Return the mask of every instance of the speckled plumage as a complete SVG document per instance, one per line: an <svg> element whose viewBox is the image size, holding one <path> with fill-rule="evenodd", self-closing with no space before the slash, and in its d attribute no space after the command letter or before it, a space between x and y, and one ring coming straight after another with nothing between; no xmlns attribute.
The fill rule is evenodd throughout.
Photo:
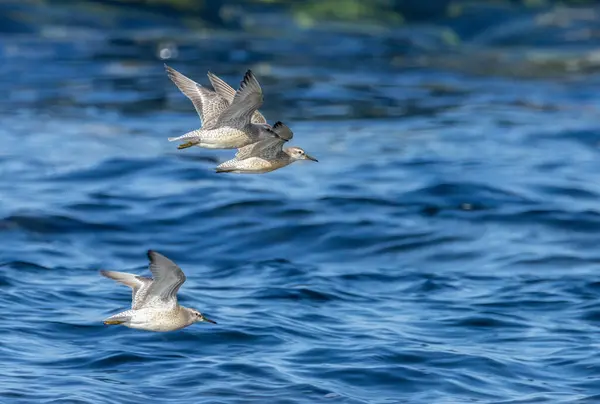
<svg viewBox="0 0 600 404"><path fill-rule="evenodd" d="M240 148L236 154L234 159L229 160L221 164L216 168L216 172L221 173L258 174L267 173L286 166L295 161L309 159L307 160L317 161L316 159L306 154L301 148L293 147L283 149L283 144L293 138L293 133L287 126L278 121L273 127L273 131L279 136L277 138L265 139Z"/></svg>
<svg viewBox="0 0 600 404"><path fill-rule="evenodd" d="M186 279L185 274L176 264L161 254L150 250L148 254L150 262L149 269L153 275L153 279L132 274L112 271L100 271L103 276L113 279L132 288L132 305L131 309L114 315L104 320L105 324L111 325L120 324L132 328L160 332L177 330L188 326L196 322L215 322L206 318L197 310L180 306L177 301L177 292Z"/></svg>
<svg viewBox="0 0 600 404"><path fill-rule="evenodd" d="M165 64L168 75L176 85L192 102L202 121L202 127L178 137L169 138L169 141L185 141L179 148L184 148L195 146L207 148L224 149L239 148L265 138L271 138L275 136L263 116L258 111L263 101L262 89L251 71L247 71L237 92L226 83L215 75L209 72L208 76L215 88L215 92L205 88Z"/></svg>
<svg viewBox="0 0 600 404"><path fill-rule="evenodd" d="M213 87L216 94L225 100L229 106L233 101L235 97L236 90L228 84L223 80L211 72L208 72L208 77ZM266 118L259 111L255 111L251 119L251 123L262 124L266 124L267 122Z"/></svg>
<svg viewBox="0 0 600 404"><path fill-rule="evenodd" d="M213 91L199 84L176 70L165 64L165 68L169 77L182 93L191 101L199 115L203 125L210 124L232 103L236 93L235 89L233 88L223 80L211 72L207 74L214 89ZM266 119L259 111L255 111L251 118L251 122L256 124L267 123Z"/></svg>

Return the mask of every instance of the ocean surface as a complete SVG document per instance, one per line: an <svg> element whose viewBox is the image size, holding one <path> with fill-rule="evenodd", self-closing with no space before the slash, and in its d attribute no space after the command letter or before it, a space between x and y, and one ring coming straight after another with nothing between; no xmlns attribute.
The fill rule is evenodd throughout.
<svg viewBox="0 0 600 404"><path fill-rule="evenodd" d="M287 28L281 35L161 30L103 31L90 26L66 29L50 26L37 33L3 34L0 38L0 299L0 403L353 403L600 403L600 76L592 71L540 77L473 71L479 52L447 54L455 66L436 64L438 48L418 45L396 56L397 40L407 33L369 34ZM190 102L170 83L161 65L165 62L204 85L209 68L235 86L248 67L255 71L265 91L264 113L269 121L283 120L295 132L294 142L320 161L299 163L269 174L253 176L214 174L214 166L232 156L232 151L195 149L179 150L165 139L199 127L199 121ZM179 294L181 304L199 309L219 324L196 324L175 333L153 333L102 324L103 319L130 306L130 290L98 275L101 268L148 275L146 250L160 251L180 265L188 277Z"/></svg>

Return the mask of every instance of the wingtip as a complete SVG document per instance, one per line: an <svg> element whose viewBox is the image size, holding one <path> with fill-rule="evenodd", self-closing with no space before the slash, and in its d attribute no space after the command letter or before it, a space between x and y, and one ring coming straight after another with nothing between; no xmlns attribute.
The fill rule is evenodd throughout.
<svg viewBox="0 0 600 404"><path fill-rule="evenodd" d="M250 83L252 80L256 80L255 76L254 75L250 69L248 69L245 74L242 81L241 82L240 87L242 87L242 88Z"/></svg>
<svg viewBox="0 0 600 404"><path fill-rule="evenodd" d="M277 121L273 126L272 128L273 132L277 135L277 137L286 142L292 139L293 135L293 133L289 127L282 122L281 121Z"/></svg>
<svg viewBox="0 0 600 404"><path fill-rule="evenodd" d="M165 65L165 71L170 80L174 82L176 84L177 75L177 71L174 69L170 67Z"/></svg>
<svg viewBox="0 0 600 404"><path fill-rule="evenodd" d="M150 263L154 263L161 260L162 259L169 259L162 254L154 250L150 249L147 252L147 256Z"/></svg>
<svg viewBox="0 0 600 404"><path fill-rule="evenodd" d="M188 77L186 77L181 73L175 69L165 64L165 70L167 74L171 81L173 81L176 85L180 86L178 84L182 79L186 79Z"/></svg>

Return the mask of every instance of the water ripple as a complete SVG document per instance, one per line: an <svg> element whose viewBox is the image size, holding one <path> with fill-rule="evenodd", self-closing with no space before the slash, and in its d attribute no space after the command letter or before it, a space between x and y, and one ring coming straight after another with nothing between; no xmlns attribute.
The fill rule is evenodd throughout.
<svg viewBox="0 0 600 404"><path fill-rule="evenodd" d="M47 37L1 39L3 105L0 162L0 403L41 403L281 403L594 403L600 401L598 344L600 283L597 276L600 222L597 150L597 113L590 113L595 77L567 81L517 80L414 67L427 62L396 52L399 41L411 52L441 41L428 32L424 43L404 32L348 34L344 28L305 27L293 35L281 26L278 38L210 32L210 40L179 28L160 32L111 29L99 32L44 31ZM263 176L216 175L212 167L232 156L232 151L192 149L178 151L166 138L198 127L198 119L188 101L169 83L155 54L166 42L179 50L171 64L201 81L203 72L212 69L233 83L247 67L258 73L265 91L265 115L291 124L295 143L319 158L319 164L298 163ZM188 277L179 294L181 304L199 309L219 324L197 324L174 333L153 333L103 325L102 319L130 306L130 290L98 275L101 268L146 274L145 251L157 249L180 264Z"/></svg>

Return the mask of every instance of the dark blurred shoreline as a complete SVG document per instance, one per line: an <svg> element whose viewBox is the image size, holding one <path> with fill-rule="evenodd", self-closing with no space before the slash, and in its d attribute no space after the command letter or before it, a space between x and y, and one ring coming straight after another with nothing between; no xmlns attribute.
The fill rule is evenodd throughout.
<svg viewBox="0 0 600 404"><path fill-rule="evenodd" d="M427 7L416 1L376 1L368 3L350 0L329 2L253 1L234 2L230 0L202 1L131 1L105 0L69 2L63 0L29 1L8 0L0 4L0 33L8 47L12 37L30 35L37 41L55 41L77 43L100 37L119 43L139 45L154 43L152 47L193 45L204 39L238 35L237 56L232 55L234 64L242 53L249 60L269 61L269 50L274 57L288 57L277 53L282 48L276 44L261 48L262 57L254 54L255 42L288 40L287 50L301 52L316 69L322 63L331 64L332 58L346 62L358 53L368 69L373 63L391 68L419 68L448 69L471 74L536 78L586 75L595 74L600 70L600 7L598 1L567 1L457 2L441 1L425 2ZM318 53L323 43L337 44L343 53L333 52L329 58Z"/></svg>
<svg viewBox="0 0 600 404"><path fill-rule="evenodd" d="M476 11L483 13L502 9L523 12L523 10L551 10L558 7L588 7L600 4L598 0L506 0L502 1L492 0L469 1L465 0L431 0L427 1L411 0L375 0L367 2L356 0L336 0L330 1L310 0L306 1L276 0L127 0L83 0L78 2L91 8L102 6L132 10L144 10L160 14L183 17L187 16L202 20L204 23L222 26L229 24L240 10L255 12L289 13L300 19L319 21L326 20L337 20L352 21L360 24L367 22L385 24L411 23L418 22L440 23ZM64 0L34 0L31 4L57 6L73 5L75 2ZM6 4L10 5L29 3L9 0ZM481 20L479 25L486 22Z"/></svg>

